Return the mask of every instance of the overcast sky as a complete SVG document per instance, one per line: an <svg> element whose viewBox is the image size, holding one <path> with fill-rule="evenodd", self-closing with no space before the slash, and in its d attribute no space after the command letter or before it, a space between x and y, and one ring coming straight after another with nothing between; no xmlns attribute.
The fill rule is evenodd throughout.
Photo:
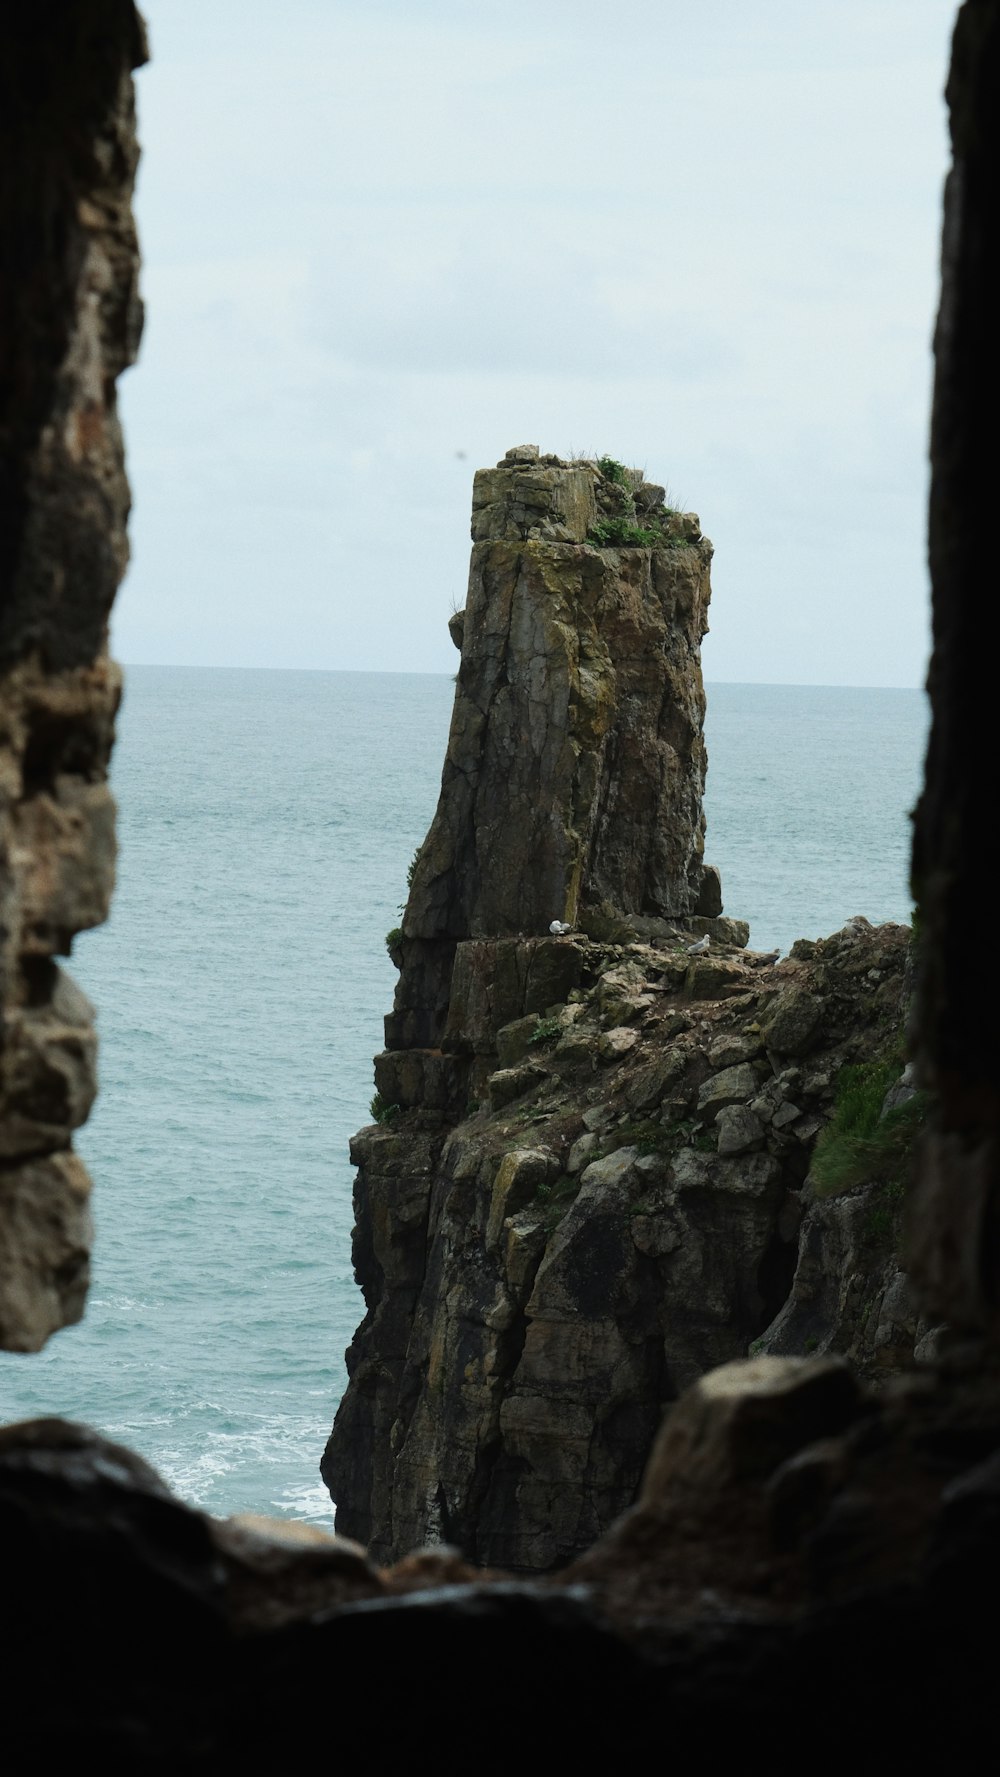
<svg viewBox="0 0 1000 1777"><path fill-rule="evenodd" d="M918 686L926 669L925 465L942 180L947 163L943 98L954 0L503 0L146 0L153 61L137 76L143 158L138 195L148 321L139 363L120 385L134 498L133 563L115 615L114 647L124 661L453 672L446 617L465 598L472 471L516 443L608 454L641 466L700 520L716 544L707 679Z"/></svg>

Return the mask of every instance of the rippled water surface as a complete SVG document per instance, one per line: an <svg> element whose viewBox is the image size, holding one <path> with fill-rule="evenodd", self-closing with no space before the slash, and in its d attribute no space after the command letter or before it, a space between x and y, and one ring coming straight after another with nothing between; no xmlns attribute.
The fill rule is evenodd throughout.
<svg viewBox="0 0 1000 1777"><path fill-rule="evenodd" d="M122 851L115 907L108 927L77 940L71 969L99 1008L102 1096L78 1143L94 1177L98 1238L87 1318L33 1357L0 1356L0 1419L58 1413L92 1423L147 1457L183 1497L216 1513L252 1509L329 1522L331 1506L316 1467L344 1381L342 1354L363 1307L350 1267L351 1187L348 1136L368 1119L372 1063L395 980L382 937L398 920L408 864L434 809L454 687L446 676L131 668L114 765ZM924 699L916 692L722 685L709 688L708 858L722 868L727 912L751 919L751 943L763 948L825 934L859 911L874 920L907 917L908 812L917 792L925 731Z"/></svg>

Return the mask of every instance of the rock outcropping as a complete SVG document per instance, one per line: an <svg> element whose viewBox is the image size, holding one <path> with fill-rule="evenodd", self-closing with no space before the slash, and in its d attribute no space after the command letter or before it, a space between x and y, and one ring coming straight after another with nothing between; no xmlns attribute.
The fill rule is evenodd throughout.
<svg viewBox="0 0 1000 1777"><path fill-rule="evenodd" d="M451 628L462 654L438 811L416 858L401 929L391 940L401 975L375 1078L382 1103L407 1113L404 1127L378 1137L358 1192L357 1264L371 1312L351 1358L352 1383L323 1467L340 1501L343 1521L370 1536L374 1524L400 1520L385 1546L409 1547L411 1524L445 1533L467 1520L469 1484L453 1487L422 1463L407 1485L422 1498L400 1515L399 1492L375 1450L398 1444L425 1383L443 1390L457 1356L451 1339L424 1331L420 1356L411 1351L411 1323L419 1294L451 1288L451 1236L435 1245L428 1223L439 1161L476 1202L502 1153L491 1143L490 1163L475 1138L464 1157L441 1148L450 1129L487 1090L494 1106L522 1095L541 1071L527 1053L531 1036L499 1038L504 1028L566 1002L601 966L582 944L547 936L553 923L597 936L621 929L628 916L655 923L721 907L717 873L703 869L704 704L699 645L707 627L711 549L696 518L667 509L662 490L609 459L568 462L523 445L474 480L469 598ZM491 1310L504 1355L476 1346L483 1387L498 1406L496 1365L507 1374L524 1334L523 1300L542 1255L537 1233L514 1261L520 1287ZM489 1249L503 1245L505 1220L561 1171L556 1159L538 1157L505 1166ZM477 1476L470 1491L481 1499L498 1447L495 1422L459 1440ZM369 1491L361 1477L375 1460L382 1472ZM627 1498L611 1483L607 1498ZM393 1179L388 1195L375 1180Z"/></svg>
<svg viewBox="0 0 1000 1777"><path fill-rule="evenodd" d="M445 1040L456 943L547 933L553 919L587 927L605 903L623 912L681 916L697 910L703 882L704 699L699 647L707 626L711 548L694 517L666 511L662 491L612 464L607 475L593 462L563 462L526 445L475 478L472 552L467 603L452 631L462 650L439 807L415 863L398 945L401 976L386 1041L389 1049L436 1050ZM615 534L655 537L653 547L601 547L587 542L603 525Z"/></svg>
<svg viewBox="0 0 1000 1777"><path fill-rule="evenodd" d="M474 1561L519 1572L547 1572L585 1550L632 1502L665 1408L709 1368L755 1350L796 1354L845 1349L874 1381L908 1358L925 1331L897 1261L898 1184L874 1181L828 1197L809 1172L817 1137L830 1120L842 1070L863 1068L898 1044L910 931L853 920L844 932L774 967L732 944L690 957L691 933L608 945L581 938L468 942L457 949L448 1040L466 1045L485 1074L483 1103L457 1119L422 1096L423 1074L392 1052L377 1061L377 1079L403 1094L396 1113L352 1142L358 1168L355 1258L369 1310L347 1358L351 1379L324 1461L341 1528L386 1561L435 1540L456 1544ZM818 1273L838 1304L816 1299L816 1228L841 1230L832 1274Z"/></svg>
<svg viewBox="0 0 1000 1777"><path fill-rule="evenodd" d="M415 864L401 931L390 936L401 979L375 1071L381 1122L357 1136L355 1264L368 1312L347 1356L350 1382L322 1463L343 1531L389 1561L426 1542L453 1542L477 1563L544 1573L581 1553L632 1501L665 1407L709 1368L755 1349L794 1354L847 1347L870 1374L912 1354L921 1326L894 1253L899 1214L874 1180L832 1200L804 1187L817 1137L831 1117L840 1070L893 1049L902 1026L909 928L872 928L860 917L824 945L801 944L784 964L746 952L748 927L723 915L718 875L703 868L702 639L711 551L695 518L666 512L661 493L612 463L567 463L523 446L475 480L470 600L453 626L463 652L440 804ZM817 1298L817 1280L836 1251L832 1301Z"/></svg>
<svg viewBox="0 0 1000 1777"><path fill-rule="evenodd" d="M91 1234L86 1171L69 1147L73 1130L86 1119L95 1091L93 1009L53 959L69 951L74 934L106 919L115 871L114 807L105 781L121 678L107 654L107 618L127 560L128 491L115 400L115 378L135 357L142 319L137 290L138 252L130 205L137 158L131 68L145 58L141 29L131 7L101 5L55 12L45 5L11 23L20 48L0 80L0 105L10 137L4 153L3 217L8 266L0 328L0 585L0 1251L0 1346L31 1351L84 1310ZM70 148L64 159L52 153L51 134L56 116ZM53 31L59 44L58 59L47 53Z"/></svg>

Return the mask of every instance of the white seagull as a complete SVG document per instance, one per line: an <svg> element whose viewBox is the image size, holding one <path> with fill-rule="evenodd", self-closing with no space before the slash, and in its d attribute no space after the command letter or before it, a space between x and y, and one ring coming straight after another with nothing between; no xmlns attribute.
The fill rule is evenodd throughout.
<svg viewBox="0 0 1000 1777"><path fill-rule="evenodd" d="M701 938L691 945L687 947L687 954L694 956L703 954L709 950L710 946L709 934L705 933Z"/></svg>
<svg viewBox="0 0 1000 1777"><path fill-rule="evenodd" d="M550 934L554 936L561 936L569 934L573 929L571 924L555 919L550 923L549 930Z"/></svg>

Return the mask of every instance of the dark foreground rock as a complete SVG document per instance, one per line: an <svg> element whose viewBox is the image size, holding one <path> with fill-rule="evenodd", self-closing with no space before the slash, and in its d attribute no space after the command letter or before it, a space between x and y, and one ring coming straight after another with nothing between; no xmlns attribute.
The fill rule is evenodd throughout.
<svg viewBox="0 0 1000 1777"><path fill-rule="evenodd" d="M180 1505L132 1454L60 1421L8 1428L0 1435L0 1538L6 1554L0 1630L5 1648L5 1736L43 1765L61 1758L141 1761L144 1770L217 1769L239 1758L277 1768L314 1757L317 1740L335 1731L339 1756L386 1770L406 1754L445 1772L467 1771L472 1744L478 1769L503 1773L526 1739L557 1732L561 1757L660 1757L666 1720L672 1743L713 1761L735 1760L780 1729L823 1770L857 1757L859 1733L868 1758L949 1763L978 1756L990 1723L994 1647L982 1610L1000 1580L1000 1427L997 1386L977 1351L889 1397L870 1398L838 1364L760 1360L707 1377L678 1406L654 1456L638 1507L555 1584L471 1576L446 1551L376 1572L357 1548L313 1536L297 1549L286 1525L222 1525Z"/></svg>

